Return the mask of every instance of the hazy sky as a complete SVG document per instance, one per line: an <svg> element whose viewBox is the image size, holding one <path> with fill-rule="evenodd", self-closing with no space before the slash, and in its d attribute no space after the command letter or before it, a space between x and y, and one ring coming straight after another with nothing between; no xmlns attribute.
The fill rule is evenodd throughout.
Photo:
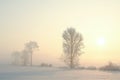
<svg viewBox="0 0 120 80"><path fill-rule="evenodd" d="M42 62L58 64L62 64L62 63L59 58L63 52L62 47L62 34L65 29L69 27L74 27L77 31L78 32L82 33L82 34L84 38L85 49L84 50L85 54L84 54L80 57L80 61L81 65L102 65L110 61L120 64L120 33L120 0L0 0L0 63L6 63L10 62L11 54L14 51L21 51L24 47L24 43L25 43L31 40L33 41L37 41L40 47L39 51L36 51L33 56L34 62L38 64ZM102 45L96 44L99 40L99 38L103 38L104 40L104 44Z"/></svg>

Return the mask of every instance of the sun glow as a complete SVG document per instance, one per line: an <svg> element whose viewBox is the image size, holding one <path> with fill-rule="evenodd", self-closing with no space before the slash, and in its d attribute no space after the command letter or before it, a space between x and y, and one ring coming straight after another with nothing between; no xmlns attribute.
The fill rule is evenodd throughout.
<svg viewBox="0 0 120 80"><path fill-rule="evenodd" d="M102 46L106 45L105 44L105 38L103 37L99 37L97 40L97 45Z"/></svg>

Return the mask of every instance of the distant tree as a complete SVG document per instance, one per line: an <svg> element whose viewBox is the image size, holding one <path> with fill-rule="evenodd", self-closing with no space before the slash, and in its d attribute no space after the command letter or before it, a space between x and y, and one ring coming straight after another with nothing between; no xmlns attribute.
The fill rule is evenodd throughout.
<svg viewBox="0 0 120 80"><path fill-rule="evenodd" d="M71 68L74 68L79 65L79 57L83 52L81 50L83 47L83 41L82 43L83 39L83 38L81 34L77 32L76 31L74 28L68 28L68 29L64 31L63 36L64 41L63 44L64 55L63 56L64 58L63 59L66 64Z"/></svg>
<svg viewBox="0 0 120 80"><path fill-rule="evenodd" d="M108 64L99 68L101 70L114 71L120 71L120 66L119 66L115 64L110 61Z"/></svg>
<svg viewBox="0 0 120 80"><path fill-rule="evenodd" d="M12 57L13 61L12 64L16 65L20 64L18 65L25 65L23 66L30 65L32 66L32 55L34 50L40 47L38 46L37 42L33 41L31 41L29 42L25 44L25 48L21 51L19 52L17 51L12 53Z"/></svg>
<svg viewBox="0 0 120 80"><path fill-rule="evenodd" d="M34 41L31 41L25 44L25 51L26 51L26 55L24 57L26 56L26 61L28 57L27 56L29 56L29 54L30 54L30 65L32 66L32 54L33 54L34 49L39 48L38 44L37 44L37 42ZM30 53L28 54L28 53Z"/></svg>
<svg viewBox="0 0 120 80"><path fill-rule="evenodd" d="M19 65L20 63L20 53L17 51L16 51L12 53L12 60L13 58L12 64L15 65Z"/></svg>
<svg viewBox="0 0 120 80"><path fill-rule="evenodd" d="M21 58L22 62L23 67L24 66L29 65L29 59L30 61L29 56L30 54L28 50L25 49L21 52L22 56Z"/></svg>
<svg viewBox="0 0 120 80"><path fill-rule="evenodd" d="M41 62L40 67L52 67L53 65L52 64L42 63Z"/></svg>

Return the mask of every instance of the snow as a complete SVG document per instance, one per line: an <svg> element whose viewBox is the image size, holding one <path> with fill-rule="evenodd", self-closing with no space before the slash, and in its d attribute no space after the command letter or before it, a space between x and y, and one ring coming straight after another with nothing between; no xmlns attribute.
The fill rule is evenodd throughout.
<svg viewBox="0 0 120 80"><path fill-rule="evenodd" d="M51 67L28 67L30 66L26 67L20 66L4 65L0 65L0 80L119 80L120 78L120 72L109 72L105 71L91 70L85 70L75 69L77 70L71 69L73 70L63 68Z"/></svg>

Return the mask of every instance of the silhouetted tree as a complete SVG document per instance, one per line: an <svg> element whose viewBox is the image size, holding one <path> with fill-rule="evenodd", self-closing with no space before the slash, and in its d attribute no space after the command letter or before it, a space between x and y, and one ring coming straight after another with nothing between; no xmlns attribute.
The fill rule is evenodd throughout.
<svg viewBox="0 0 120 80"><path fill-rule="evenodd" d="M32 67L32 58L33 50L40 47L38 46L37 42L33 41L31 41L25 44L25 46L26 55L28 54L26 53L30 53L30 64ZM28 57L26 57L26 58L27 58Z"/></svg>
<svg viewBox="0 0 120 80"><path fill-rule="evenodd" d="M64 56L63 54L64 59L63 57L65 63L71 68L74 68L79 65L79 57L82 53L81 49L83 48L83 41L82 43L83 39L83 38L81 34L77 32L76 31L74 28L68 28L68 29L64 31L63 36L64 42L63 42Z"/></svg>

